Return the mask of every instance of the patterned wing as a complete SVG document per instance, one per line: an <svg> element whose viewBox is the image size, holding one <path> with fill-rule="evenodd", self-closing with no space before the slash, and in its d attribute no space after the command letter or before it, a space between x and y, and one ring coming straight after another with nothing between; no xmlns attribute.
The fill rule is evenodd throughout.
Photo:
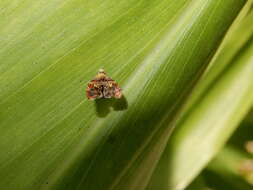
<svg viewBox="0 0 253 190"><path fill-rule="evenodd" d="M104 98L111 98L113 97L118 99L121 98L122 94L121 89L117 83L115 81L111 80L111 81L106 82L106 85L104 85L103 94Z"/></svg>
<svg viewBox="0 0 253 190"><path fill-rule="evenodd" d="M103 88L100 84L95 81L92 81L88 83L86 90L86 95L88 99L93 100L98 98L102 98L103 96Z"/></svg>

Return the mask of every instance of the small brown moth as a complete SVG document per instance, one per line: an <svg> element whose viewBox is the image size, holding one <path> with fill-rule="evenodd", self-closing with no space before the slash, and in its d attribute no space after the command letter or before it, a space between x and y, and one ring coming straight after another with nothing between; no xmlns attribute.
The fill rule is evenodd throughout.
<svg viewBox="0 0 253 190"><path fill-rule="evenodd" d="M117 99L121 98L122 94L121 89L117 83L112 79L106 75L105 71L103 69L99 69L99 71L93 80L90 81L87 86L86 91L86 95L88 99L92 100L102 98L117 98Z"/></svg>

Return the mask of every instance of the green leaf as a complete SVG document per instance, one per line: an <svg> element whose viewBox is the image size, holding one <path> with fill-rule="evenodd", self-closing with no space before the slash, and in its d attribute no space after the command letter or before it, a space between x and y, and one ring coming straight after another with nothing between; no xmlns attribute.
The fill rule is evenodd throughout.
<svg viewBox="0 0 253 190"><path fill-rule="evenodd" d="M164 186L170 190L177 189L184 189L191 181L206 165L220 149L231 135L241 121L245 116L251 107L253 102L253 25L251 24L253 19L253 12L249 8L252 2L246 5L247 13L243 12L244 18L240 17L240 21L236 22L234 27L228 35L217 54L212 61L211 65L203 77L199 81L184 108L179 119L175 125L176 129L160 162L161 162L154 175L155 178L155 174L167 169L166 181ZM158 179L153 179L149 187L155 189L156 184L164 183ZM166 164L166 168L161 166Z"/></svg>
<svg viewBox="0 0 253 190"><path fill-rule="evenodd" d="M222 149L201 173L192 183L187 189L203 189L203 185L208 185L212 189L226 189L235 190L240 189L247 190L251 190L253 185L253 171L252 167L253 163L253 158L251 140L253 136L252 129L253 122L252 118L252 110L244 119L240 124L238 128L229 140L225 147L222 148Z"/></svg>
<svg viewBox="0 0 253 190"><path fill-rule="evenodd" d="M210 173L214 173L228 183L232 184L232 186L237 187L234 189L243 189L248 190L252 189L253 183L252 179L252 169L251 169L253 162L252 157L248 156L244 151L239 150L233 146L229 145L229 146L224 147L218 154L215 158L208 166L207 171ZM247 179L247 177L251 177L251 178ZM249 175L251 172L251 176Z"/></svg>
<svg viewBox="0 0 253 190"><path fill-rule="evenodd" d="M63 189L145 189L170 135L177 112L211 58L228 28L245 2L245 0L186 0L170 1L148 0L144 1L130 0L112 1L92 0L54 0L46 2L42 0L0 1L0 98L0 189L8 190ZM104 68L108 75L117 81L123 89L124 97L120 100L110 100L88 101L85 96L86 83L93 78L99 68Z"/></svg>
<svg viewBox="0 0 253 190"><path fill-rule="evenodd" d="M252 115L252 110L243 120L238 128L230 139L226 146L222 149L208 165L206 170L210 173L214 173L222 178L229 183L236 187L235 189L252 189L253 185L253 172L252 167L253 163L252 144L251 146L253 136L252 129L253 124Z"/></svg>

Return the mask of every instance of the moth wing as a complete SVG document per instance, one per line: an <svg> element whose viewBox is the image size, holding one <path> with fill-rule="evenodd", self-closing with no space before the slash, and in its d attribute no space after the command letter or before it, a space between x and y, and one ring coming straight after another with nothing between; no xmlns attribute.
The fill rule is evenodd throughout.
<svg viewBox="0 0 253 190"><path fill-rule="evenodd" d="M113 97L117 99L121 98L122 96L122 91L118 84L114 81L110 81L109 84L109 90L112 98Z"/></svg>
<svg viewBox="0 0 253 190"><path fill-rule="evenodd" d="M88 83L86 90L86 95L88 99L93 100L98 98L102 98L103 96L103 94L100 86L93 81L92 81Z"/></svg>
<svg viewBox="0 0 253 190"><path fill-rule="evenodd" d="M120 99L122 96L122 89L117 85L115 88L115 93L114 97L118 99Z"/></svg>
<svg viewBox="0 0 253 190"><path fill-rule="evenodd" d="M110 81L106 81L105 83L104 81L103 90L103 97L106 98L110 98L114 97L114 93L113 90L110 86Z"/></svg>

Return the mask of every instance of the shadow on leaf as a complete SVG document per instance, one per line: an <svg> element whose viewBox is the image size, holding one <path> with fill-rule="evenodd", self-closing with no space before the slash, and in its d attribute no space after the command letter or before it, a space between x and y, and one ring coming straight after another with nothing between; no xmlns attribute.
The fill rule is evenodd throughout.
<svg viewBox="0 0 253 190"><path fill-rule="evenodd" d="M116 111L119 111L124 110L128 108L128 103L124 95L120 99L116 99L112 98L108 99L103 98L101 99L97 99L95 100L96 112L99 118L100 117L105 117L109 114L112 109Z"/></svg>

